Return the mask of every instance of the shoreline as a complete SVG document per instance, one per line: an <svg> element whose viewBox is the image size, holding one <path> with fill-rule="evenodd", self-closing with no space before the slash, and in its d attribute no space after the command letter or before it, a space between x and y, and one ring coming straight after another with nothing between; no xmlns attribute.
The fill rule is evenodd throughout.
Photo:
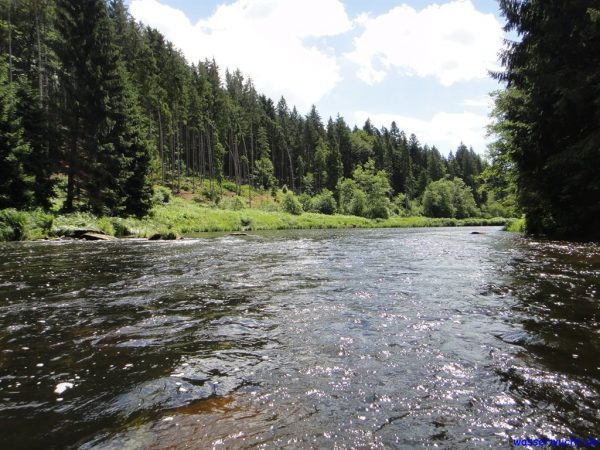
<svg viewBox="0 0 600 450"><path fill-rule="evenodd" d="M59 214L40 211L26 211L6 210L0 211L0 241L23 241L61 239L80 239L89 233L89 240L106 240L116 238L144 238L154 240L170 240L196 236L208 233L247 233L257 231L285 230L339 229L455 227L480 226L502 226L510 228L515 219L497 218L469 218L465 219L443 218L431 218L420 216L405 217L393 216L387 219L371 219L355 216L306 213L295 215L278 211L267 211L259 209L228 210L198 205L183 200L176 200L167 204L156 206L149 215L143 218L97 217L87 213Z"/></svg>

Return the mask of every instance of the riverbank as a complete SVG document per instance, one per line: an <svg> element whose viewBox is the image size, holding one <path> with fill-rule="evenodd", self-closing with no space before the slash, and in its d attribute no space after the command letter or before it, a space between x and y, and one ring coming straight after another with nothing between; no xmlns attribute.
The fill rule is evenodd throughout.
<svg viewBox="0 0 600 450"><path fill-rule="evenodd" d="M36 240L75 236L76 232L83 230L114 237L128 237L149 238L154 236L175 238L192 236L207 232L243 232L257 230L372 228L444 227L449 226L488 226L492 225L505 226L511 221L503 218L485 219L480 218L456 219L393 216L387 219L369 219L362 217L343 215L329 215L314 213L304 213L300 215L293 215L284 212L247 208L237 210L223 209L200 204L176 196L167 203L155 206L147 217L140 219L134 218L98 217L85 213L62 214L40 211L26 212L11 210L0 211L0 241Z"/></svg>

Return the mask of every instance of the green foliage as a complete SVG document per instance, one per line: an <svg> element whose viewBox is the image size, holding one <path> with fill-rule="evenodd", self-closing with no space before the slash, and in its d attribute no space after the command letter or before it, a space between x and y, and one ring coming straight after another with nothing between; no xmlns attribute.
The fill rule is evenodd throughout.
<svg viewBox="0 0 600 450"><path fill-rule="evenodd" d="M497 191L492 202L488 194L491 184L483 184L478 175L485 166L477 154L463 145L448 160L413 136L408 137L392 122L390 129L376 129L368 120L363 128L351 129L341 116L328 121L326 129L315 106L305 115L288 107L283 97L276 104L256 89L239 71L226 71L224 79L215 60L195 61L193 65L156 30L139 25L129 14L123 0L58 0L54 2L13 2L13 82L8 84L6 58L1 57L0 90L2 118L0 130L0 206L27 208L37 205L70 211L88 211L97 216L128 216L125 227L142 234L148 232L138 220L148 213L150 220L174 201L165 187L152 194L152 184L202 193L196 201L237 211L242 200L229 200L229 191L245 197L243 202L272 212L280 207L255 188L274 191L279 184L302 194L298 199L305 211L316 210L330 213L339 209L343 213L383 219L392 211L399 216L419 213L418 201L429 182L443 178L446 173L462 178L475 191L475 201L486 208L486 216L499 211L498 204L506 204ZM390 202L391 196L405 195L404 205ZM303 213L302 219L317 227L318 220ZM1 56L7 54L6 39L0 39ZM115 234L126 234L111 221ZM277 193L276 202L283 202L285 198Z"/></svg>
<svg viewBox="0 0 600 450"><path fill-rule="evenodd" d="M239 196L235 196L232 201L232 203L231 208L236 211L238 211L246 208L246 204L245 199L244 199Z"/></svg>
<svg viewBox="0 0 600 450"><path fill-rule="evenodd" d="M64 152L69 180L65 208L72 211L77 191L81 206L99 215L123 214L144 215L151 205L152 190L149 179L150 159L149 141L137 102L136 94L129 82L127 74L114 44L114 31L109 17L106 3L102 0L91 0L84 2L69 0L57 0L58 26L62 41L56 50L62 62L61 80L65 95L65 105L61 112L63 116L66 148Z"/></svg>
<svg viewBox="0 0 600 450"><path fill-rule="evenodd" d="M250 217L241 217L240 220L241 225L243 230L249 230L253 229L254 220Z"/></svg>
<svg viewBox="0 0 600 450"><path fill-rule="evenodd" d="M527 218L527 228L529 232L600 240L600 178L597 171L600 166L600 104L597 100L600 94L600 25L596 0L558 1L504 0L499 5L507 21L506 29L515 31L521 38L507 47L501 59L506 71L495 76L509 85L506 92L496 98L495 129L498 135L498 151L501 156L506 156L515 167L519 203Z"/></svg>
<svg viewBox="0 0 600 450"><path fill-rule="evenodd" d="M239 211L246 208L246 203L245 199L237 195L231 198L223 199L219 204L220 209L227 209L237 211Z"/></svg>
<svg viewBox="0 0 600 450"><path fill-rule="evenodd" d="M363 209L363 216L371 218L381 218L385 219L389 217L389 211L391 204L389 198L391 187L387 175L384 171L376 171L373 159L364 164L364 166L358 166L353 173L353 179L356 184L351 189L350 203L344 198L345 205L349 205L350 210L356 212ZM363 194L366 198L366 202L364 202Z"/></svg>
<svg viewBox="0 0 600 450"><path fill-rule="evenodd" d="M478 216L478 211L471 191L460 178L454 178L453 180L443 179L430 183L427 187L423 196L423 212L427 217L452 218L456 218L460 219Z"/></svg>
<svg viewBox="0 0 600 450"><path fill-rule="evenodd" d="M255 175L258 186L265 190L270 189L275 186L276 180L273 174L274 170L273 164L271 160L268 156L264 156L255 162Z"/></svg>
<svg viewBox="0 0 600 450"><path fill-rule="evenodd" d="M392 211L395 215L405 217L410 216L409 211L410 207L409 205L409 201L405 194L401 193L393 197L392 204Z"/></svg>
<svg viewBox="0 0 600 450"><path fill-rule="evenodd" d="M170 189L163 186L159 186L154 189L154 192L152 200L154 205L161 204L166 204L171 201L172 193Z"/></svg>
<svg viewBox="0 0 600 450"><path fill-rule="evenodd" d="M349 214L357 216L366 216L367 206L367 198L365 193L360 188L354 180L350 179L344 179L338 183L339 201L340 212L343 214Z"/></svg>
<svg viewBox="0 0 600 450"><path fill-rule="evenodd" d="M24 139L24 130L17 112L16 83L10 83L7 76L8 67L3 56L0 60L0 208L14 207L21 208L29 207L33 201L33 176L26 169L26 164L31 152L30 146Z"/></svg>
<svg viewBox="0 0 600 450"><path fill-rule="evenodd" d="M284 197L282 204L282 208L284 212L295 215L301 215L303 212L303 208L300 202L293 192L287 192Z"/></svg>
<svg viewBox="0 0 600 450"><path fill-rule="evenodd" d="M307 193L303 193L298 196L298 199L302 207L303 211L311 211L312 205L312 197Z"/></svg>
<svg viewBox="0 0 600 450"><path fill-rule="evenodd" d="M24 212L17 211L13 209L0 210L0 240L5 241L14 241L23 240L26 238L26 234L28 218L27 214Z"/></svg>
<svg viewBox="0 0 600 450"><path fill-rule="evenodd" d="M22 211L18 211L14 209L5 209L0 211L0 241L16 241L30 239L37 239L45 237L50 231L53 225L54 217L50 214L46 213L41 210L36 210L28 212Z"/></svg>
<svg viewBox="0 0 600 450"><path fill-rule="evenodd" d="M516 233L524 233L527 229L526 220L525 218L522 218L518 219L514 219L508 222L504 227L505 231Z"/></svg>
<svg viewBox="0 0 600 450"><path fill-rule="evenodd" d="M331 215L336 213L337 209L337 203L334 197L332 192L327 189L323 189L323 191L312 199L311 204L311 211L323 214Z"/></svg>
<svg viewBox="0 0 600 450"><path fill-rule="evenodd" d="M136 234L136 230L132 223L130 223L130 220L121 218L112 218L111 221L113 232L112 234L117 237L125 237L132 236Z"/></svg>
<svg viewBox="0 0 600 450"><path fill-rule="evenodd" d="M313 195L315 192L315 178L313 173L309 171L302 179L303 192L309 195Z"/></svg>
<svg viewBox="0 0 600 450"><path fill-rule="evenodd" d="M97 228L103 233L112 236L116 235L115 234L115 230L113 226L113 219L109 217L102 217L97 220L96 223Z"/></svg>

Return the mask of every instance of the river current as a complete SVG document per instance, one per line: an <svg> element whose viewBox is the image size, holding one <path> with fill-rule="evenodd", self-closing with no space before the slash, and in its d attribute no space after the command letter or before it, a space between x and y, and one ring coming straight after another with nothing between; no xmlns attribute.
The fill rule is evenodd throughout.
<svg viewBox="0 0 600 450"><path fill-rule="evenodd" d="M514 448L514 438L600 438L600 245L527 239L492 228L443 228L439 229L309 231L259 233L246 236L216 236L172 242L127 241L105 242L36 242L0 244L0 449L235 448L472 448Z"/></svg>

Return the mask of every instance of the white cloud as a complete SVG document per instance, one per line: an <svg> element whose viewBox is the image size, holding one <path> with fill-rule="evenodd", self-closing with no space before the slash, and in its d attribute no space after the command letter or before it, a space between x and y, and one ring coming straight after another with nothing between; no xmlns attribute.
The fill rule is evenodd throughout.
<svg viewBox="0 0 600 450"><path fill-rule="evenodd" d="M470 0L455 0L441 5L433 4L420 11L405 4L394 8L385 14L372 18L361 17L360 23L365 27L363 33L354 40L355 49L345 57L359 65L357 76L368 84L373 84L383 81L390 71L394 69L405 75L422 77L435 76L443 86L449 86L457 82L483 78L487 77L487 70L498 70L497 55L502 46L503 33L501 24L493 14L484 14L476 10Z"/></svg>
<svg viewBox="0 0 600 450"><path fill-rule="evenodd" d="M306 38L338 35L351 29L352 25L340 0L240 0L220 6L211 17L194 24L181 11L165 5L156 0L133 0L129 8L135 19L159 30L182 51L190 62L214 58L222 68L238 69L252 78L258 90L275 99L282 95L302 109L306 109L335 87L341 79L340 69L334 56L303 42Z"/></svg>
<svg viewBox="0 0 600 450"><path fill-rule="evenodd" d="M392 114L374 114L364 111L358 111L353 114L357 124L363 124L369 117L372 124L378 128L384 126L388 129L394 120L400 130L404 130L407 135L414 133L422 144L431 146L435 145L442 154L447 154L450 150L455 151L462 141L466 146L472 146L476 152L483 154L488 142L486 138L486 127L490 121L486 114L477 114L469 112L455 113L440 112L427 120Z"/></svg>
<svg viewBox="0 0 600 450"><path fill-rule="evenodd" d="M485 109L486 111L490 111L494 105L494 101L490 94L477 98L467 99L462 101L462 106L472 108L481 109Z"/></svg>

